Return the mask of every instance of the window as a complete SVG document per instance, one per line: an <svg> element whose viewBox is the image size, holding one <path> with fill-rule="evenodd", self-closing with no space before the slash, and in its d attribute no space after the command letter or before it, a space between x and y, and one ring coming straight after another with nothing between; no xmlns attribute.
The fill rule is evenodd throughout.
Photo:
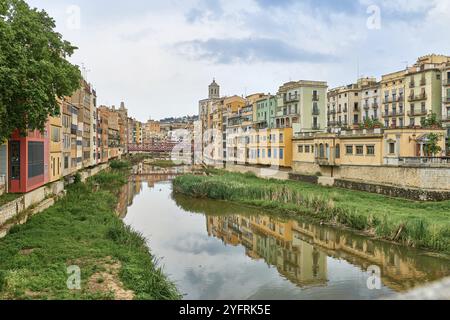
<svg viewBox="0 0 450 320"><path fill-rule="evenodd" d="M310 147L311 146L307 145L305 147L305 153L310 153Z"/></svg>
<svg viewBox="0 0 450 320"><path fill-rule="evenodd" d="M69 156L64 156L64 169L68 169L69 167Z"/></svg>
<svg viewBox="0 0 450 320"><path fill-rule="evenodd" d="M346 147L346 154L349 155L353 155L353 146L349 145L347 146Z"/></svg>
<svg viewBox="0 0 450 320"><path fill-rule="evenodd" d="M11 141L10 144L10 177L12 180L16 180L20 179L20 142L18 141Z"/></svg>
<svg viewBox="0 0 450 320"><path fill-rule="evenodd" d="M282 148L280 148L280 159L283 160L284 158L284 149Z"/></svg>
<svg viewBox="0 0 450 320"><path fill-rule="evenodd" d="M272 156L272 150L270 149L268 149L268 158L271 158Z"/></svg>
<svg viewBox="0 0 450 320"><path fill-rule="evenodd" d="M335 154L335 158L338 159L340 158L340 144L338 144L336 145Z"/></svg>
<svg viewBox="0 0 450 320"><path fill-rule="evenodd" d="M278 142L283 143L284 143L284 135L281 133L279 137L279 139L280 141Z"/></svg>
<svg viewBox="0 0 450 320"><path fill-rule="evenodd" d="M364 147L362 145L358 145L357 147L356 145L356 155L363 155L364 153Z"/></svg>
<svg viewBox="0 0 450 320"><path fill-rule="evenodd" d="M393 143L389 143L389 153L391 154L395 154L395 143L391 142Z"/></svg>
<svg viewBox="0 0 450 320"><path fill-rule="evenodd" d="M367 146L366 149L367 149L366 152L367 155L375 155L375 146L371 145L369 146Z"/></svg>
<svg viewBox="0 0 450 320"><path fill-rule="evenodd" d="M44 174L44 142L28 142L28 178L36 177Z"/></svg>
<svg viewBox="0 0 450 320"><path fill-rule="evenodd" d="M303 153L303 147L304 146L300 145L298 147L298 153Z"/></svg>
<svg viewBox="0 0 450 320"><path fill-rule="evenodd" d="M61 141L60 130L60 128L56 127L51 127L51 141L57 143Z"/></svg>

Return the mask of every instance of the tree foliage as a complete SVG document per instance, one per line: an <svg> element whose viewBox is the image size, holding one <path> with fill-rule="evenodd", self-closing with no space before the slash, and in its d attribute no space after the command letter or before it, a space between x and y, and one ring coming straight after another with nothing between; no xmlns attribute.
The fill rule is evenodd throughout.
<svg viewBox="0 0 450 320"><path fill-rule="evenodd" d="M0 0L0 141L7 139L16 128L24 136L28 130L39 130L43 131L49 115L59 115L59 110L57 98L70 95L80 87L81 75L78 66L73 65L67 60L77 48L73 46L67 41L63 40L62 35L55 31L55 22L46 12L30 8L24 0Z"/></svg>
<svg viewBox="0 0 450 320"><path fill-rule="evenodd" d="M429 133L427 136L426 152L430 155L435 156L439 154L442 150L442 149L439 145L439 141L441 140L442 136L436 133Z"/></svg>
<svg viewBox="0 0 450 320"><path fill-rule="evenodd" d="M435 113L433 113L421 121L421 126L425 128L439 127L440 128L442 127L442 123L438 118L437 114Z"/></svg>

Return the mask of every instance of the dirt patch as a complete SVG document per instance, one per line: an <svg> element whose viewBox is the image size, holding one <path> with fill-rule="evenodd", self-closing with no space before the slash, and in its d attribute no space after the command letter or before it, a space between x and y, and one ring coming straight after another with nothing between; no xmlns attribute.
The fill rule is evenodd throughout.
<svg viewBox="0 0 450 320"><path fill-rule="evenodd" d="M98 263L97 265L101 271L94 273L89 279L87 283L87 290L92 293L112 293L115 300L133 300L134 296L134 291L124 289L124 285L119 278L119 274L121 267L121 262L115 261L110 257L108 257Z"/></svg>
<svg viewBox="0 0 450 320"><path fill-rule="evenodd" d="M26 248L28 249L23 249L19 251L19 254L22 255L26 256L31 254L37 249L33 248Z"/></svg>

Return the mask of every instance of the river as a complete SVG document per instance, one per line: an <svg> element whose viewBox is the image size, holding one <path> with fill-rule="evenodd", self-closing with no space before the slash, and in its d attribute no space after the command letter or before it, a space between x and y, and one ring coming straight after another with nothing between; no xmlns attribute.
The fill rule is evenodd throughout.
<svg viewBox="0 0 450 320"><path fill-rule="evenodd" d="M218 201L193 199L182 195L173 194L171 181L174 176L163 170L160 174L134 175L123 189L120 197L118 210L124 222L143 234L147 239L153 254L159 258L165 272L187 299L375 299L406 290L449 275L449 261L428 255L421 251L371 239L354 233L320 225L298 217L284 217L271 214L258 209ZM375 276L380 271L381 278Z"/></svg>

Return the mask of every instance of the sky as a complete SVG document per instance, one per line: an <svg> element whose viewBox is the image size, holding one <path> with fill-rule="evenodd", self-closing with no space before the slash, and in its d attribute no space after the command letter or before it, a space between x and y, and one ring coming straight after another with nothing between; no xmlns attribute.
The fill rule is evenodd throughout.
<svg viewBox="0 0 450 320"><path fill-rule="evenodd" d="M45 10L55 19L58 32L79 48L70 61L84 67L83 75L96 87L99 104L118 106L124 100L131 116L143 121L168 117L198 114L198 100L207 98L207 88L214 78L221 85L221 95L247 95L258 92L274 94L283 83L293 80L310 80L327 81L330 88L355 82L358 76L373 76L380 78L382 74L398 71L415 62L419 56L431 53L450 55L450 43L446 34L450 28L450 0L188 0L110 0L27 0L30 6Z"/></svg>

